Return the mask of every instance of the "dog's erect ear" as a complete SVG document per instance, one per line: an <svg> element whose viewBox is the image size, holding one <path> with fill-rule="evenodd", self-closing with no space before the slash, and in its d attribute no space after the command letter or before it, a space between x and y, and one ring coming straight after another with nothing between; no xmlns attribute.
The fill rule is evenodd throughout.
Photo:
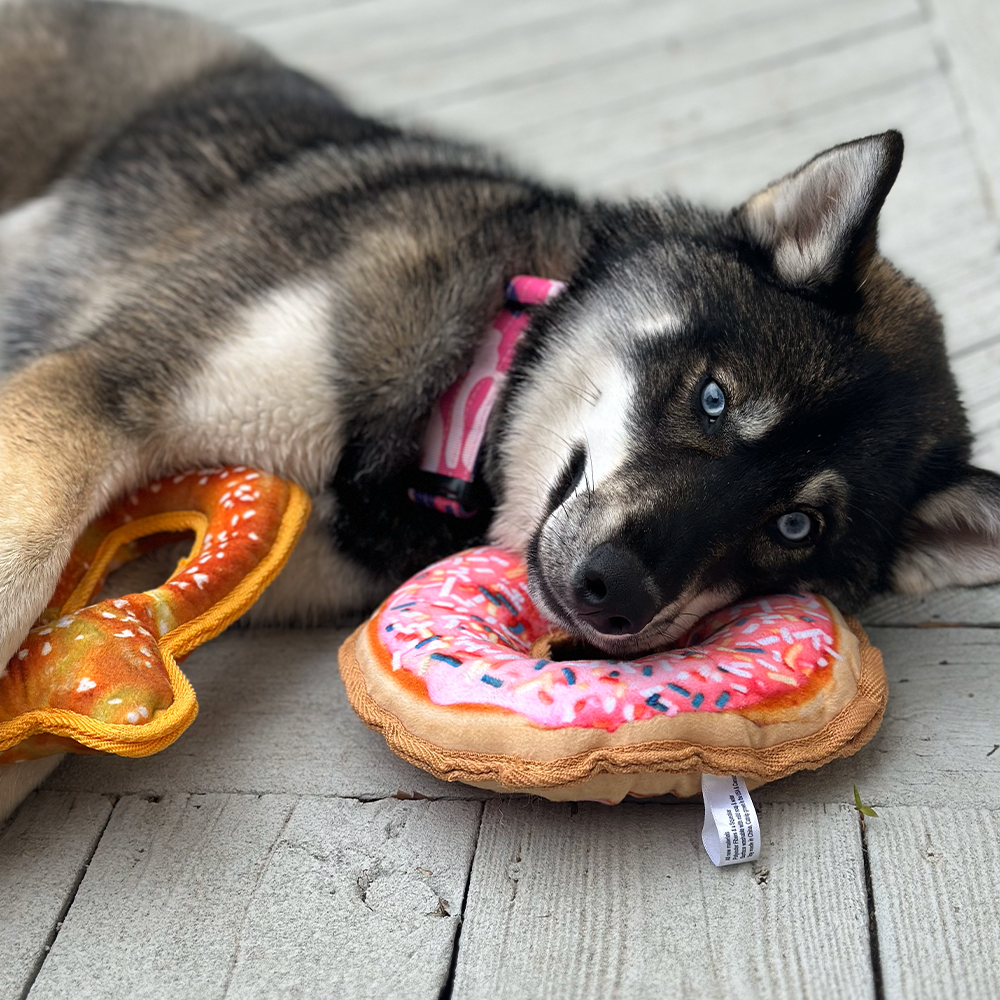
<svg viewBox="0 0 1000 1000"><path fill-rule="evenodd" d="M903 142L900 132L890 131L831 148L751 198L738 211L749 240L768 255L777 276L785 283L805 289L818 289L853 277L876 249L877 216L901 166Z"/></svg>
<svg viewBox="0 0 1000 1000"><path fill-rule="evenodd" d="M911 515L905 529L904 540L891 577L896 590L908 593L918 593L949 586L966 586L1000 582L1000 475L970 467L955 484L924 499Z"/></svg>

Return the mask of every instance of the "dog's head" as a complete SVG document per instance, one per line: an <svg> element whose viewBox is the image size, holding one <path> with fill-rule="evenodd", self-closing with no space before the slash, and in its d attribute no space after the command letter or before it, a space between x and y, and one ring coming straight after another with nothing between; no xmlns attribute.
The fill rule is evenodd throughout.
<svg viewBox="0 0 1000 1000"><path fill-rule="evenodd" d="M743 596L788 590L821 591L849 610L889 587L911 591L1000 579L1000 477L969 467L969 430L946 359L941 323L926 292L897 272L876 250L877 215L901 165L902 138L891 132L830 149L727 215L676 204L596 208L592 249L564 298L538 320L508 391L499 446L504 482L493 535L498 542L527 552L533 596L550 618L610 653L625 654L668 644L703 614Z"/></svg>

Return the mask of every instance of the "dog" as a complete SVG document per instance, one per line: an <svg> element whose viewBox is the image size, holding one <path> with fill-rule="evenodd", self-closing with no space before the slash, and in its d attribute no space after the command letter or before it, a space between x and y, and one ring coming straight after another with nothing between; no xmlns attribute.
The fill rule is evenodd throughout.
<svg viewBox="0 0 1000 1000"><path fill-rule="evenodd" d="M616 658L671 643L694 619L742 596L792 589L821 592L849 611L883 590L917 591L1000 580L1000 477L969 465L971 435L947 361L941 321L927 293L879 255L878 214L902 164L903 138L890 131L831 148L729 212L698 208L679 200L619 204L589 200L532 179L480 148L402 129L352 111L332 92L228 31L174 12L84 0L33 0L0 6L0 663L7 663L50 595L77 535L115 496L170 470L232 462L258 466L297 480L312 495L315 513L291 563L251 613L255 622L304 622L356 618L417 568L485 538L526 555L533 596L550 620ZM461 376L515 273L564 281L564 294L535 312L488 424L476 467L479 513L462 519L413 503L409 495L426 426L437 400ZM59 760L53 758L0 773L0 809L8 810Z"/></svg>

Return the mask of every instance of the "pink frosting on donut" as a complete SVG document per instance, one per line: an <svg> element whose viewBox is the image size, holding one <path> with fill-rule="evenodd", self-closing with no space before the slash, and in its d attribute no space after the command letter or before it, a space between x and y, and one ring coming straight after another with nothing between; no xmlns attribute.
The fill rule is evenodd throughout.
<svg viewBox="0 0 1000 1000"><path fill-rule="evenodd" d="M530 657L531 643L551 630L528 596L526 568L520 558L500 549L481 546L436 563L400 587L384 604L377 617L378 641L384 645L394 671L402 670L425 681L428 696L436 705L490 705L516 712L542 728L594 727L612 731L623 723L683 712L713 712L746 709L801 688L817 670L824 672L839 655L833 650L835 627L823 599L810 595L784 594L749 600L725 608L702 620L681 639L678 649L625 661L611 659L548 661Z"/></svg>

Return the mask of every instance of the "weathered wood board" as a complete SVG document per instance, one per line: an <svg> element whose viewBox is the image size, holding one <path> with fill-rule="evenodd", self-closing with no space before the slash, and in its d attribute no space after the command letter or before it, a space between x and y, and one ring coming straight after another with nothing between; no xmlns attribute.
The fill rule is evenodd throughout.
<svg viewBox="0 0 1000 1000"><path fill-rule="evenodd" d="M32 1000L111 998L276 998L436 998L446 980L455 930L479 824L479 803L358 802L333 799L296 799L286 796L171 795L159 800L127 796L120 801L30 994Z"/></svg>
<svg viewBox="0 0 1000 1000"><path fill-rule="evenodd" d="M31 795L6 827L0 828L0 909L4 929L0 960L0 998L20 997L31 982L57 929L57 924L73 899L76 888L97 845L112 810L110 798L94 795L41 792Z"/></svg>
<svg viewBox="0 0 1000 1000"><path fill-rule="evenodd" d="M454 985L454 1000L545 998L549 1000L659 1000L664 996L702 1000L717 998L861 998L874 996L869 956L868 912L862 869L860 829L855 811L845 806L781 805L762 808L764 847L759 863L713 869L700 844L702 811L696 807L649 805L609 808L495 799L487 803L469 892Z"/></svg>
<svg viewBox="0 0 1000 1000"><path fill-rule="evenodd" d="M884 808L866 825L885 1000L990 1000L1000 995L1000 811L966 807L945 809L913 806Z"/></svg>
<svg viewBox="0 0 1000 1000"><path fill-rule="evenodd" d="M829 763L817 772L802 772L754 792L756 800L768 802L850 802L855 783L873 804L960 807L973 803L990 808L1000 808L1000 714L1000 631L987 629L937 628L873 628L868 631L872 642L882 650L889 682L889 700L881 728L869 744L854 756Z"/></svg>
<svg viewBox="0 0 1000 1000"><path fill-rule="evenodd" d="M1000 73L998 69L998 40L1000 36L1000 6L990 0L930 0L928 6L933 15L932 27L946 56L948 74L956 89L961 116L968 133L984 183L995 210L1000 209L1000 116L996 115L1000 102Z"/></svg>
<svg viewBox="0 0 1000 1000"><path fill-rule="evenodd" d="M1000 586L988 586L977 588L958 588L934 592L924 595L890 595L877 599L859 616L865 626L892 625L926 627L971 626L1000 627Z"/></svg>

